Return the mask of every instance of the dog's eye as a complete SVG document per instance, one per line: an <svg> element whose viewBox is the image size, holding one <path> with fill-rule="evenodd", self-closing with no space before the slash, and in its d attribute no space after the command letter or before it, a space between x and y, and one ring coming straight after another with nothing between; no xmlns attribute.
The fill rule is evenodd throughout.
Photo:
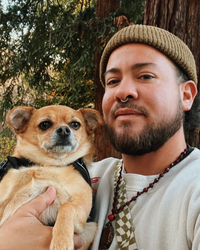
<svg viewBox="0 0 200 250"><path fill-rule="evenodd" d="M73 130L78 130L80 127L81 126L79 122L74 122L76 121L72 122L69 124L71 128L75 129Z"/></svg>
<svg viewBox="0 0 200 250"><path fill-rule="evenodd" d="M39 128L44 131L51 127L52 125L53 124L49 121L44 121L39 124Z"/></svg>

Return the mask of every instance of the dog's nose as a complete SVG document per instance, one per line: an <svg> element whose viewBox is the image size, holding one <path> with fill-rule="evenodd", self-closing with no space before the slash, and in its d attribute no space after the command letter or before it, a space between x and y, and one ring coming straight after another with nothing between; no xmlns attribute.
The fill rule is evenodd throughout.
<svg viewBox="0 0 200 250"><path fill-rule="evenodd" d="M71 132L69 128L66 126L62 126L58 128L56 132L57 132L57 134L63 137L68 136L69 136Z"/></svg>

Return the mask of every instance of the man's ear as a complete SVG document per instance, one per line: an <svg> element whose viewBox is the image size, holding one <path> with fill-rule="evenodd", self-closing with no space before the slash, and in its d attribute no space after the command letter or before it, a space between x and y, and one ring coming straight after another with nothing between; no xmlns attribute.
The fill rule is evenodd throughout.
<svg viewBox="0 0 200 250"><path fill-rule="evenodd" d="M197 87L195 83L193 81L189 80L190 81L187 81L181 84L182 101L182 103L183 111L187 111L191 109L194 99L197 93Z"/></svg>
<svg viewBox="0 0 200 250"><path fill-rule="evenodd" d="M17 134L25 132L26 129L29 121L32 115L35 110L34 108L28 107L19 106L19 107L14 108L8 113L7 117L7 121L10 126L14 129Z"/></svg>

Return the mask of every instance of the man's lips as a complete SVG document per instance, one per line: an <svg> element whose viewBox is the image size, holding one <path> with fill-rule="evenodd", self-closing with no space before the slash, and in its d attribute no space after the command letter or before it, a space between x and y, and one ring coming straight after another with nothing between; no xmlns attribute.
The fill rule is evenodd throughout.
<svg viewBox="0 0 200 250"><path fill-rule="evenodd" d="M125 116L138 115L144 115L143 113L137 110L129 108L120 108L116 110L115 113L115 117Z"/></svg>

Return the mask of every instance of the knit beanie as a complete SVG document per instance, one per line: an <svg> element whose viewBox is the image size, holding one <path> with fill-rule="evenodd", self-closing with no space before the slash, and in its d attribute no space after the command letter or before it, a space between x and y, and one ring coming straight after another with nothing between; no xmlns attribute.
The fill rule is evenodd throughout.
<svg viewBox="0 0 200 250"><path fill-rule="evenodd" d="M100 81L104 87L105 81L104 76L109 58L112 52L117 48L125 44L134 43L139 43L148 45L156 49L165 55L169 58L183 70L189 78L189 79L194 81L197 85L197 77L196 66L193 54L185 43L176 36L169 32L163 29L156 27L152 26L140 25L131 25L120 30L110 39L103 52L100 63Z"/></svg>

